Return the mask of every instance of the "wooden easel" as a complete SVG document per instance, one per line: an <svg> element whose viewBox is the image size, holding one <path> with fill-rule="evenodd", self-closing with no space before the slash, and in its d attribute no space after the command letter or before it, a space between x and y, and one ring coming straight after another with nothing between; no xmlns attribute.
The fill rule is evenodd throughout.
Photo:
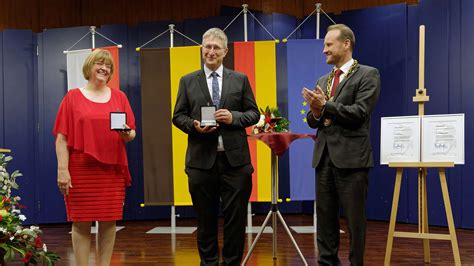
<svg viewBox="0 0 474 266"><path fill-rule="evenodd" d="M386 250L384 265L390 265L391 254L394 237L423 239L424 257L425 263L430 263L430 254L429 239L444 240L450 240L453 251L455 265L461 265L461 263L452 212L446 179L445 168L454 167L454 162L409 162L399 163L391 162L388 167L397 168L393 198L389 229ZM403 168L418 168L418 232L405 232L395 231L395 227ZM427 168L438 168L443 198L449 230L449 234L437 234L429 233L427 203L426 182ZM424 103L429 101L429 97L426 93L426 88L424 88L424 66L425 44L425 25L420 25L419 56L419 88L417 89L416 96L413 97L413 102L418 102L418 108L419 116L424 116Z"/></svg>

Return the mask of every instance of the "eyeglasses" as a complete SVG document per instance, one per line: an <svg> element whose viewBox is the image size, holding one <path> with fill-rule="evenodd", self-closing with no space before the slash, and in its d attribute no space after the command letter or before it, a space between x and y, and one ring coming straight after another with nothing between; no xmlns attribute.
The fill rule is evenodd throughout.
<svg viewBox="0 0 474 266"><path fill-rule="evenodd" d="M110 64L105 63L101 61L98 61L94 62L94 64L100 66L100 67L104 66L109 69L111 69L112 65Z"/></svg>
<svg viewBox="0 0 474 266"><path fill-rule="evenodd" d="M217 45L213 45L210 44L203 46L204 49L209 51L214 50L215 52L219 52L223 50L224 48L221 47Z"/></svg>

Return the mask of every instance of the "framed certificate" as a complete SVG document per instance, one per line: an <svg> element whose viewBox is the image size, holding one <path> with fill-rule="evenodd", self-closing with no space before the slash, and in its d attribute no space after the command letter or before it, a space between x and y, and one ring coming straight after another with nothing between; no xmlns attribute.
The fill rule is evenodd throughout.
<svg viewBox="0 0 474 266"><path fill-rule="evenodd" d="M380 164L387 164L390 162L420 162L420 149L421 145L420 140L420 116L401 116L399 117L381 117L381 141Z"/></svg>
<svg viewBox="0 0 474 266"><path fill-rule="evenodd" d="M444 114L442 115L427 115L423 116L422 123L423 136L422 143L422 154L421 158L423 162L453 162L456 164L464 164L464 114Z"/></svg>

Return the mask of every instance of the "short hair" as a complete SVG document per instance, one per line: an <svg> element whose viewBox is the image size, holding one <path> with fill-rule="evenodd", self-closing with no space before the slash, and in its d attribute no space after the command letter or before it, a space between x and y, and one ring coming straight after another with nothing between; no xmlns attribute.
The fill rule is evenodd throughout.
<svg viewBox="0 0 474 266"><path fill-rule="evenodd" d="M221 29L217 28L210 28L203 34L202 38L202 42L204 45L204 40L208 38L213 38L221 40L224 44L224 48L227 48L228 40L228 39L225 33Z"/></svg>
<svg viewBox="0 0 474 266"><path fill-rule="evenodd" d="M335 25L331 25L327 28L327 32L331 31L332 30L339 30L340 32L340 36L339 34L338 40L344 42L345 40L349 40L351 45L351 50L352 52L355 46L355 37L354 33L349 27L344 24L333 24Z"/></svg>
<svg viewBox="0 0 474 266"><path fill-rule="evenodd" d="M108 79L107 82L109 82L113 75L114 71L114 62L112 54L107 50L99 49L95 49L86 59L84 62L82 70L84 78L88 81L91 75L91 69L94 64L101 61L105 63L106 64L110 64L110 74Z"/></svg>

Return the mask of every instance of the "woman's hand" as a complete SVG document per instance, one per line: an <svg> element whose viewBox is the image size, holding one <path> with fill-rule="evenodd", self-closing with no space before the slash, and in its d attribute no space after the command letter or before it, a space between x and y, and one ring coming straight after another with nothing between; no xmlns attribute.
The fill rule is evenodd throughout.
<svg viewBox="0 0 474 266"><path fill-rule="evenodd" d="M69 161L69 151L67 145L67 139L65 135L58 133L56 141L56 151L58 163L58 174L57 179L60 192L65 195L68 195L69 191L69 188L72 188L71 177L68 169Z"/></svg>
<svg viewBox="0 0 474 266"><path fill-rule="evenodd" d="M125 130L118 130L118 132L121 137L124 141L125 142L129 142L133 140L135 138L136 134L135 130L131 129L130 128L127 124L122 125L124 126Z"/></svg>
<svg viewBox="0 0 474 266"><path fill-rule="evenodd" d="M58 168L58 186L61 193L65 195L68 195L69 191L69 188L72 188L72 186L70 174L68 170L59 170Z"/></svg>

